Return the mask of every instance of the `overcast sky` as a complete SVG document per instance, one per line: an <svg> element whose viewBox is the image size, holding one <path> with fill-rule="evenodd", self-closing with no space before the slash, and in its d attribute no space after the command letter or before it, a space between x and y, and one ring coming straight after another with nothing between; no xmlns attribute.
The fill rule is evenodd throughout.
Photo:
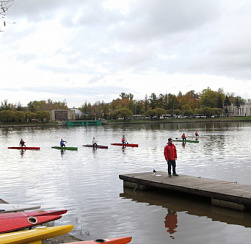
<svg viewBox="0 0 251 244"><path fill-rule="evenodd" d="M100 101L109 102L119 97L122 92L134 94L134 99L144 99L146 95L171 93L177 95L180 90L183 94L193 89L197 94L208 87L216 91L220 88L227 92L240 96L245 99L251 98L251 1L245 0L90 0L15 0L14 4L10 7L6 19L10 22L14 21L16 24L7 23L6 28L1 21L0 27L3 31L0 35L0 68L1 72L0 103L6 99L11 103L20 103L25 107L29 101L51 99L56 102L66 100L69 107L80 107L86 102L93 102Z"/></svg>

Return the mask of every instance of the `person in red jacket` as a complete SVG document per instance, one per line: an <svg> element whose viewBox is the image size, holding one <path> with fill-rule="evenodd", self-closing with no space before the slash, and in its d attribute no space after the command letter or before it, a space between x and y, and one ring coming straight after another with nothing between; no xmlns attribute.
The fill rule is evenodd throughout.
<svg viewBox="0 0 251 244"><path fill-rule="evenodd" d="M177 153L175 145L174 146L172 138L171 138L168 139L168 144L165 146L164 151L164 155L168 165L168 174L171 178L171 170L172 168L173 176L178 176L178 174L176 172L176 165Z"/></svg>

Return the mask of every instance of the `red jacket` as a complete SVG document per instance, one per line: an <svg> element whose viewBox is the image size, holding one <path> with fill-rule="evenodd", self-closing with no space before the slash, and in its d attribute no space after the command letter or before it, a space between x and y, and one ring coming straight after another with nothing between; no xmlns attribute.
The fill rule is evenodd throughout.
<svg viewBox="0 0 251 244"><path fill-rule="evenodd" d="M177 157L177 153L175 145L173 144L168 143L165 147L164 150L164 154L166 161L171 160L175 160Z"/></svg>

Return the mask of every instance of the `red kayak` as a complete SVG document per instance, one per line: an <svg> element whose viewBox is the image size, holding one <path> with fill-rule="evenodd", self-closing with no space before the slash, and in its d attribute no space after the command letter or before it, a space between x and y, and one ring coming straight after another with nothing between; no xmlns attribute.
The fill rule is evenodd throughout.
<svg viewBox="0 0 251 244"><path fill-rule="evenodd" d="M28 150L40 150L40 147L8 147L8 149L15 149Z"/></svg>
<svg viewBox="0 0 251 244"><path fill-rule="evenodd" d="M138 147L138 144L134 144L128 143L125 144L121 143L111 143L111 145L121 146L126 147Z"/></svg>
<svg viewBox="0 0 251 244"><path fill-rule="evenodd" d="M35 216L27 217L23 217L11 219L4 219L0 220L0 233L3 233L15 231L27 228L31 228L31 227L45 223L56 220L61 218L61 215L49 215L47 216L39 216L33 217Z"/></svg>
<svg viewBox="0 0 251 244"><path fill-rule="evenodd" d="M0 221L4 219L8 219L24 217L40 216L57 215L61 215L66 213L68 211L66 210L41 210L37 211L29 211L21 212L5 213L1 213L0 216Z"/></svg>
<svg viewBox="0 0 251 244"><path fill-rule="evenodd" d="M116 238L104 239L100 239L88 241L84 241L68 243L69 244L89 244L102 243L119 244L125 244L131 242L132 238L133 237L119 237L121 238Z"/></svg>
<svg viewBox="0 0 251 244"><path fill-rule="evenodd" d="M91 145L83 145L83 147L90 147L95 148L108 149L108 146L98 145L95 146Z"/></svg>

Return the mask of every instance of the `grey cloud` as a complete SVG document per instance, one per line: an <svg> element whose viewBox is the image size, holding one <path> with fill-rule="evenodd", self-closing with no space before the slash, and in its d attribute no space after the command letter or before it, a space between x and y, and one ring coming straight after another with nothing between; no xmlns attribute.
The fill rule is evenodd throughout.
<svg viewBox="0 0 251 244"><path fill-rule="evenodd" d="M203 25L209 22L215 21L215 19L220 17L220 6L214 1L191 0L187 1L182 1L160 0L155 1L149 0L141 0L133 3L132 10L128 16L127 21L116 29L121 39L132 40L147 41L153 38L158 38L176 33L195 30L199 28Z"/></svg>

